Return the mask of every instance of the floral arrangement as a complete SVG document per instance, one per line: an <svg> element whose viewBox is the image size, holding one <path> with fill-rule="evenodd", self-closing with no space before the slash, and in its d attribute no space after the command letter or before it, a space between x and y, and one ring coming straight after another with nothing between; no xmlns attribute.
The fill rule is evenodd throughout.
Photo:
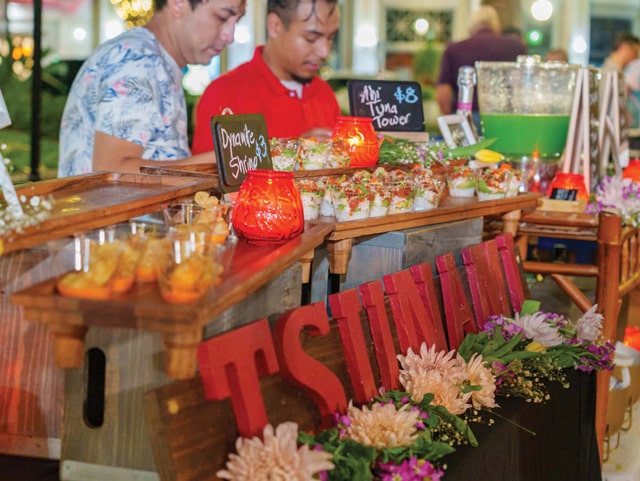
<svg viewBox="0 0 640 481"><path fill-rule="evenodd" d="M629 178L625 178L617 176L605 176L592 192L590 202L586 208L586 213L595 214L607 208L615 208L620 209L623 225L633 227L640 227L640 185Z"/></svg>
<svg viewBox="0 0 640 481"><path fill-rule="evenodd" d="M2 151L6 149L6 144L0 145L0 178L0 188L4 193L5 200L0 202L0 236L7 236L15 232L20 233L26 228L37 224L45 220L50 217L53 204L52 198L42 198L39 196L34 196L27 198L24 194L18 197L18 203L11 204L6 201L7 195L7 189L11 189L15 195L9 174L13 168L10 159L6 158L2 155ZM0 254L2 245L0 242Z"/></svg>
<svg viewBox="0 0 640 481"><path fill-rule="evenodd" d="M513 317L493 316L488 319L482 332L468 335L456 351L437 351L423 343L417 354L410 349L405 355L399 355L401 391L380 389L378 395L362 406L349 405L345 413L334 413L334 427L315 433L298 432L297 423L287 422L276 427L266 426L262 438L237 439L235 453L230 455L225 469L216 472L218 478L239 481L280 479L338 481L358 479L364 481L438 481L444 478L446 467L441 460L461 445L478 446L470 425L483 420L477 414L484 409L496 414L496 396L520 396L531 402L543 402L550 399L545 387L548 381L559 381L568 388L562 370L572 368L587 372L612 368L613 345L601 338L602 318L594 306L575 323L558 314L539 311L539 302L525 301L522 311Z"/></svg>

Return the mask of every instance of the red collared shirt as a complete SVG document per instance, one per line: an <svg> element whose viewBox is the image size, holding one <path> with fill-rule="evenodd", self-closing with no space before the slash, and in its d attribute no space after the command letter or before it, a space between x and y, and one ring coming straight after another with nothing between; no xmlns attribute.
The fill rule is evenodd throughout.
<svg viewBox="0 0 640 481"><path fill-rule="evenodd" d="M257 47L251 60L228 72L210 83L199 100L196 111L196 120L192 150L193 155L214 149L210 121L212 116L219 115L228 109L234 114L262 113L265 119L269 136L282 138L297 137L315 127L322 127L332 129L341 112L334 93L329 84L317 76L303 87L302 99L295 91L287 89L271 71L262 59L262 47Z"/></svg>

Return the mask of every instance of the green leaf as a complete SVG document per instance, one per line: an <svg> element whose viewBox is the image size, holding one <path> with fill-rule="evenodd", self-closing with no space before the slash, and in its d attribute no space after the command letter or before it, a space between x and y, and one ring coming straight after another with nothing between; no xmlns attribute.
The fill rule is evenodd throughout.
<svg viewBox="0 0 640 481"><path fill-rule="evenodd" d="M485 139L475 144L467 146L457 147L456 148L443 150L444 158L447 159L465 158L473 156L476 152L482 149L487 148L495 142L498 138L493 138L489 139Z"/></svg>
<svg viewBox="0 0 640 481"><path fill-rule="evenodd" d="M520 313L521 316L524 315L532 314L540 310L541 302L537 300L528 299L523 302Z"/></svg>

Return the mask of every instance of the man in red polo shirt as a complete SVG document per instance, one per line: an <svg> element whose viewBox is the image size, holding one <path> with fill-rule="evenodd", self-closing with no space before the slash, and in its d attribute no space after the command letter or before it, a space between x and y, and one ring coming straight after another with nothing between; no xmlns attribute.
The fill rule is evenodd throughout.
<svg viewBox="0 0 640 481"><path fill-rule="evenodd" d="M330 53L333 41L338 32L340 20L337 0L268 0L267 40L265 45L256 48L253 58L210 83L200 99L196 109L196 122L192 150L193 154L213 150L213 142L210 123L211 116L227 113L239 114L262 113L265 118L269 137L314 137L322 139L329 137L340 111L335 95L329 84L316 75Z"/></svg>

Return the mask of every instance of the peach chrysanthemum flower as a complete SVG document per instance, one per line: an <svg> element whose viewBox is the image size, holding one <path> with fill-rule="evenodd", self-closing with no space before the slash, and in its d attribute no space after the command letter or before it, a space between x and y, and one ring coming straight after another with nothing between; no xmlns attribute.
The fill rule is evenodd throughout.
<svg viewBox="0 0 640 481"><path fill-rule="evenodd" d="M475 409L483 407L491 408L499 406L495 401L496 379L491 370L485 366L482 355L478 353L474 353L467 364L461 356L459 356L459 362L466 364L465 369L467 382L471 385L481 387L479 391L471 391L471 401Z"/></svg>
<svg viewBox="0 0 640 481"><path fill-rule="evenodd" d="M465 363L460 363L453 350L448 352L442 351L436 352L434 345L428 348L424 342L420 348L420 355L415 354L410 347L406 356L398 355L402 367L399 378L400 382L415 402L421 402L425 394L430 393L435 395L432 403L442 405L455 414L462 414L470 407L468 403L471 393L461 393L460 389L466 378Z"/></svg>
<svg viewBox="0 0 640 481"><path fill-rule="evenodd" d="M230 454L226 469L218 471L216 475L222 479L237 481L312 481L318 472L333 469L334 465L329 461L333 455L327 452L310 449L308 445L297 446L298 426L293 422L286 422L277 426L275 430L270 424L265 427L263 433L263 440L257 437L250 439L238 438L236 442L236 454Z"/></svg>
<svg viewBox="0 0 640 481"><path fill-rule="evenodd" d="M394 404L385 404L375 403L371 407L363 406L361 410L350 403L347 413L351 420L351 424L347 429L344 436L365 445L380 449L392 447L409 446L417 439L417 431L416 424L422 420L418 410L409 410L409 404L397 409Z"/></svg>

